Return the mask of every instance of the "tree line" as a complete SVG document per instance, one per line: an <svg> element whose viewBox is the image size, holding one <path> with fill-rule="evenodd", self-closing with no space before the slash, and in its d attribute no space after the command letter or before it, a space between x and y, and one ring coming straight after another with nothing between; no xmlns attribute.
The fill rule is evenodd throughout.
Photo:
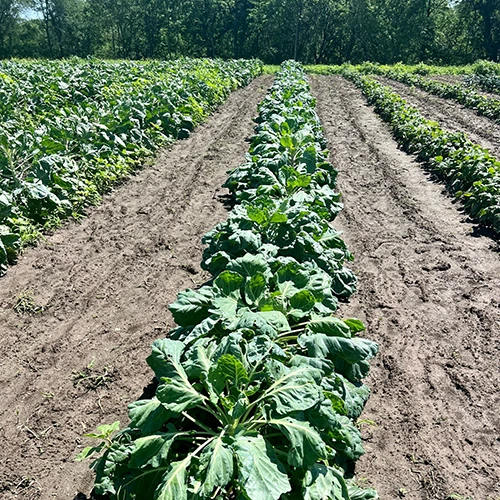
<svg viewBox="0 0 500 500"><path fill-rule="evenodd" d="M0 58L21 57L37 57L60 58L70 56L116 58L173 58L181 56L239 58L257 57L270 64L293 58L302 62L315 64L370 61L390 64L400 61L407 63L424 62L446 64L468 63L481 58L498 60L500 47L500 0L0 0Z"/></svg>

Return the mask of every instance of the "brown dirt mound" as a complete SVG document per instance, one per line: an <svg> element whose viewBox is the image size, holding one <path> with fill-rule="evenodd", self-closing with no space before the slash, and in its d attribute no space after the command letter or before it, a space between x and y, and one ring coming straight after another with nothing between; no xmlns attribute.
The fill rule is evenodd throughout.
<svg viewBox="0 0 500 500"><path fill-rule="evenodd" d="M199 267L202 251L201 236L227 216L221 186L227 176L226 171L239 165L248 147L245 141L252 133L256 108L273 78L266 76L235 92L219 110L187 140L178 143L160 155L155 165L140 172L128 182L118 188L82 224L71 223L34 249L29 250L0 282L1 365L0 370L0 433L2 440L0 455L0 498L72 500L78 492L89 493L93 477L86 463L75 463L73 459L83 446L82 434L101 424L118 420L127 423L126 405L139 397L153 375L145 363L152 341L164 335L171 323L167 308L180 290L202 284L208 277Z"/></svg>
<svg viewBox="0 0 500 500"><path fill-rule="evenodd" d="M364 478L378 490L383 500L403 498L410 500L450 499L498 500L500 496L500 390L499 369L500 341L500 259L497 246L486 237L473 237L473 225L467 222L439 184L434 183L411 157L398 150L389 130L366 104L359 91L350 83L338 77L314 77L311 84L318 100L318 111L331 147L331 160L340 169L339 180L346 207L337 222L356 257L354 268L359 278L359 292L342 312L347 316L358 316L367 323L369 337L380 344L380 354L375 360L368 382L373 392L360 422L367 452L356 467L357 478ZM457 107L451 116L446 115L447 107L442 109L443 116L452 121L462 110Z"/></svg>

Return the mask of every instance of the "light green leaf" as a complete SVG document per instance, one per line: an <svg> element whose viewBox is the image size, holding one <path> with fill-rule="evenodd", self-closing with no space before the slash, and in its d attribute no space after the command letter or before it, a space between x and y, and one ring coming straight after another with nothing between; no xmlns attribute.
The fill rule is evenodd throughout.
<svg viewBox="0 0 500 500"><path fill-rule="evenodd" d="M352 333L355 334L359 332L364 331L366 328L362 321L358 319L352 318L348 318L350 319L344 319L343 322L350 328Z"/></svg>
<svg viewBox="0 0 500 500"><path fill-rule="evenodd" d="M368 374L369 370L369 365L368 360L375 356L378 350L378 345L368 339L354 338L330 337L324 334L304 334L299 337L298 341L301 346L307 348L309 356L318 357L324 357L333 361L336 370L350 380L360 380Z"/></svg>
<svg viewBox="0 0 500 500"><path fill-rule="evenodd" d="M288 448L288 463L295 467L304 468L317 462L318 460L327 458L328 454L325 444L316 430L306 421L300 421L290 417L286 417L281 419L272 419L268 421L270 425L279 429L287 438L290 442L290 448Z"/></svg>
<svg viewBox="0 0 500 500"><path fill-rule="evenodd" d="M350 500L346 484L341 472L331 467L326 466L322 464L315 464L307 471L303 481L303 496L304 500Z"/></svg>
<svg viewBox="0 0 500 500"><path fill-rule="evenodd" d="M292 489L287 476L283 471L283 466L279 463L271 446L267 445L262 436L253 437L245 436L238 436L235 442L234 447L238 463L238 474L240 482L250 500L278 500L285 493Z"/></svg>
<svg viewBox="0 0 500 500"><path fill-rule="evenodd" d="M172 463L168 473L164 477L157 489L155 493L154 500L187 500L188 498L187 494L188 490L186 480L187 470L191 462L191 454L186 459Z"/></svg>
<svg viewBox="0 0 500 500"><path fill-rule="evenodd" d="M308 323L307 330L313 333L319 333L324 334L328 336L351 338L351 330L348 324L338 318L331 316L327 317L313 316L310 322Z"/></svg>
<svg viewBox="0 0 500 500"><path fill-rule="evenodd" d="M160 429L168 418L169 412L155 396L153 399L145 400L139 400L128 405L130 422L128 426L132 429L140 429L143 435L153 433Z"/></svg>
<svg viewBox="0 0 500 500"><path fill-rule="evenodd" d="M213 306L210 310L210 313L216 316L218 316L224 319L226 323L233 321L236 319L238 310L239 302L236 298L232 297L226 297L220 296L215 298L213 302Z"/></svg>
<svg viewBox="0 0 500 500"><path fill-rule="evenodd" d="M288 220L288 218L286 214L281 212L275 212L270 219L269 223L286 223Z"/></svg>
<svg viewBox="0 0 500 500"><path fill-rule="evenodd" d="M186 346L183 342L169 339L159 339L153 343L152 349L152 353L147 359L148 364L153 370L157 378L159 379L163 377L174 378L187 378L186 374L183 367L180 359Z"/></svg>
<svg viewBox="0 0 500 500"><path fill-rule="evenodd" d="M83 436L96 439L109 439L112 434L120 429L120 421L116 421L111 424L106 424L98 426L95 432L88 433Z"/></svg>
<svg viewBox="0 0 500 500"><path fill-rule="evenodd" d="M288 370L282 365L272 363L268 363L268 367L273 367L277 376L276 380L264 394L261 398L273 402L277 413L281 415L285 415L295 411L302 411L312 407L322 399L321 390L310 374L311 370L307 365Z"/></svg>
<svg viewBox="0 0 500 500"><path fill-rule="evenodd" d="M279 311L261 311L256 314L263 319L266 323L271 324L273 328L279 332L283 332L290 331L291 328L285 315Z"/></svg>
<svg viewBox="0 0 500 500"><path fill-rule="evenodd" d="M269 267L266 261L263 257L258 255L247 254L243 257L239 258L232 261L228 264L228 270L234 271L246 277L251 277L259 273L266 275L269 274Z"/></svg>
<svg viewBox="0 0 500 500"><path fill-rule="evenodd" d="M164 405L167 409L175 413L181 413L186 410L204 402L206 398L195 389L187 379L176 379L162 378L163 383L158 388L156 394L158 398Z"/></svg>
<svg viewBox="0 0 500 500"><path fill-rule="evenodd" d="M232 478L233 474L233 452L223 442L221 435L217 439L204 449L200 457L200 462L199 469L202 473L204 479L201 488L201 493L207 497L211 496L215 487L225 487Z"/></svg>

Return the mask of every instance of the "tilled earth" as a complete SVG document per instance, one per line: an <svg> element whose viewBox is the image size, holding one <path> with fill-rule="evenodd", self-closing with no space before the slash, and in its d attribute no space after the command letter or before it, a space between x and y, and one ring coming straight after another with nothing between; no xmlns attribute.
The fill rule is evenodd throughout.
<svg viewBox="0 0 500 500"><path fill-rule="evenodd" d="M339 169L339 185L344 195L345 209L336 222L356 257L354 267L359 279L359 291L342 312L347 316L357 315L367 323L369 337L379 343L380 351L368 380L373 392L360 422L367 452L356 467L356 475L376 487L383 500L403 498L411 500L450 499L498 500L500 496L500 385L499 375L500 339L500 259L498 245L488 238L477 236L459 208L412 158L399 150L387 127L366 104L359 91L349 82L338 77L313 77L312 86L318 101L318 111L331 146L331 159ZM458 106L449 120L463 111ZM435 109L428 106L424 109L430 116Z"/></svg>

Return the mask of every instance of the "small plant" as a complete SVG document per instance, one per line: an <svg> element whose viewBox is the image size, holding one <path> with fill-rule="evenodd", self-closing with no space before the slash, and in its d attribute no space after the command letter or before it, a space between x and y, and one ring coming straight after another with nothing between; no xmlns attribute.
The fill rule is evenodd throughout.
<svg viewBox="0 0 500 500"><path fill-rule="evenodd" d="M73 383L75 387L82 386L88 390L95 390L102 386L108 386L109 383L113 381L115 374L114 369L105 365L102 370L98 371L94 368L95 360L92 360L82 371L72 371L72 377Z"/></svg>
<svg viewBox="0 0 500 500"><path fill-rule="evenodd" d="M19 315L30 314L34 315L37 314L43 314L45 308L36 304L33 290L26 290L18 295L16 298L16 301L12 309Z"/></svg>

